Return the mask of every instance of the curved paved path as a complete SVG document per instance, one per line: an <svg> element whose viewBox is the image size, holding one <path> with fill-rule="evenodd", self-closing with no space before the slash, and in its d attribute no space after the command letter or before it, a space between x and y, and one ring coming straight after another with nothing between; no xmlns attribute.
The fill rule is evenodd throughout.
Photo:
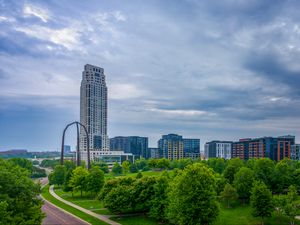
<svg viewBox="0 0 300 225"><path fill-rule="evenodd" d="M77 205L65 200L59 196L54 192L53 185L51 185L49 191L52 196L58 200L79 210L83 212L101 220L111 225L121 225L121 224L111 220L103 215L97 214L91 211L81 207Z"/></svg>
<svg viewBox="0 0 300 225"><path fill-rule="evenodd" d="M56 207L56 206L49 202L44 200L44 204L42 208L43 212L46 213L46 217L44 219L42 223L42 225L89 225L91 224L84 221L79 218L75 217L67 212L60 209Z"/></svg>
<svg viewBox="0 0 300 225"><path fill-rule="evenodd" d="M42 225L91 225L91 224L72 214L58 207L45 199L40 195L41 198L43 199L44 203L42 207L42 211L46 214L46 216L43 220ZM48 179L47 177L40 180L42 187L43 187L48 184Z"/></svg>

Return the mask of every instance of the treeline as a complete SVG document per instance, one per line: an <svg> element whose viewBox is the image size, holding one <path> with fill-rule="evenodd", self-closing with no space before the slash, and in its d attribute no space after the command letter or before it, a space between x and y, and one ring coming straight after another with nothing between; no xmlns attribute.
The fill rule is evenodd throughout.
<svg viewBox="0 0 300 225"><path fill-rule="evenodd" d="M59 165L55 166L54 170L49 176L49 183L50 185L54 184L58 185L62 187L64 191L68 191L75 192L80 191L82 197L82 192L85 191L95 195L96 196L101 190L104 183L104 173L99 166L94 166L88 171L84 166L76 167L75 166L74 162L70 161L65 161L64 165Z"/></svg>
<svg viewBox="0 0 300 225"><path fill-rule="evenodd" d="M184 159L172 161L161 159L138 160L134 163L126 161L121 164L115 163L111 171L116 175L138 172L136 177L120 176L104 181L105 173L109 172L107 165L103 162L95 163L90 171L82 167L75 168L74 163L67 162L65 166L56 166L53 173L49 177L50 183L61 185L65 191L88 191L98 197L111 212L118 213L145 213L159 221L174 224L211 224L218 216L221 203L226 207L232 207L238 204L251 205L254 216L261 218L270 217L275 210L278 214L287 215L292 222L298 211L297 197L300 186L300 162L286 159L278 162L267 159L251 159L247 161L243 161L237 158L229 160L215 158L204 161L194 161L190 159ZM161 176L143 176L141 171L158 170L162 171Z"/></svg>
<svg viewBox="0 0 300 225"><path fill-rule="evenodd" d="M6 160L0 159L0 224L22 225L41 224L44 215L41 210L42 202L38 197L40 190L40 185L33 182L30 178L32 175L34 169L32 167L29 160L23 159L16 159Z"/></svg>
<svg viewBox="0 0 300 225"><path fill-rule="evenodd" d="M237 204L245 205L250 204L252 208L252 212L253 216L261 218L270 217L275 210L279 214L284 215L290 218L292 225L295 216L299 214L297 191L300 187L299 179L300 165L299 161L283 160L277 163L268 159L253 159L245 161L236 158L226 161L222 159L211 159L206 161L196 162L187 159L171 162L169 168L173 168L173 172L169 173L165 172L159 177L154 177L132 178L128 177L109 180L105 183L100 195L100 199L104 201L104 205L110 210L117 213L138 212L142 212L146 213L160 221L167 221L172 224L209 224L217 218L220 208L218 203L224 203L225 206L231 207Z"/></svg>
<svg viewBox="0 0 300 225"><path fill-rule="evenodd" d="M10 162L11 162L16 165L20 166L22 168L27 169L25 170L29 171L31 179L32 178L38 178L47 177L47 175L45 169L39 168L37 164L27 159L23 158L14 158L6 160Z"/></svg>

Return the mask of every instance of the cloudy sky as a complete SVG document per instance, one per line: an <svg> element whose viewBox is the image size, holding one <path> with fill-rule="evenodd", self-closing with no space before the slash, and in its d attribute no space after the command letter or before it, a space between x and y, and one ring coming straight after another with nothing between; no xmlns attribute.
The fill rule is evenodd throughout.
<svg viewBox="0 0 300 225"><path fill-rule="evenodd" d="M192 0L180 1L168 0L154 1L70 1L63 0L55 1L10 1L0 0L0 150L15 148L25 148L31 150L59 150L62 130L66 124L79 119L79 88L84 64L90 63L104 68L109 92L109 116L108 131L110 137L121 135L137 135L149 137L150 146L155 146L161 134L178 133L186 137L201 138L201 143L214 139L231 140L247 137L272 136L290 134L300 137L300 2L296 0L214 0L200 1ZM68 143L74 145L73 138L76 130L69 130Z"/></svg>

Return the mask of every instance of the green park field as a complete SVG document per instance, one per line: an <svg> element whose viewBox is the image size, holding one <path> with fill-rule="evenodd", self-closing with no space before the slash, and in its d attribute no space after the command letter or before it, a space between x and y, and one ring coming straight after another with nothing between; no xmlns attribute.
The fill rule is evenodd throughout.
<svg viewBox="0 0 300 225"><path fill-rule="evenodd" d="M82 207L90 210L96 213L104 215L114 215L111 219L122 224L127 225L153 225L164 224L159 222L152 218L148 217L144 214L131 216L132 215L122 214L117 215L104 208L103 204L100 200L96 199L88 193L84 192L81 198L79 192L73 193L73 195L69 192L63 192L60 188L56 188L55 191L58 195L64 199L69 201ZM235 207L229 208L224 207L221 203L220 213L217 219L212 225L256 225L260 224L260 218L253 217L251 213L251 209L249 205L244 205L237 203ZM271 218L264 218L264 225L280 225L289 224L289 221L287 217L273 213ZM119 178L127 176L128 177L135 177L138 173L131 173L115 176L111 173L105 175L106 179ZM143 176L160 176L163 171L146 171L142 172ZM295 220L295 225L300 225L300 221Z"/></svg>

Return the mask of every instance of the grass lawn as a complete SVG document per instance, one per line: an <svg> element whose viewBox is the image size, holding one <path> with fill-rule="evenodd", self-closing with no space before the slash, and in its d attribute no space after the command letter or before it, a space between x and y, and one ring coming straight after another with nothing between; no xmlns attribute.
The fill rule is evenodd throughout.
<svg viewBox="0 0 300 225"><path fill-rule="evenodd" d="M251 215L251 210L250 206L238 206L240 207L226 209L228 208L222 208L219 216L217 220L212 224L215 225L259 225L260 223L260 218L256 218ZM265 218L264 223L266 225L288 225L289 221L287 217L279 216L274 213L272 217L270 218ZM295 225L300 225L300 221L295 220Z"/></svg>
<svg viewBox="0 0 300 225"><path fill-rule="evenodd" d="M156 225L161 224L154 219L148 217L142 216L136 216L132 217L128 216L129 217L111 217L110 219L122 224L123 225ZM166 223L165 225L167 225Z"/></svg>
<svg viewBox="0 0 300 225"><path fill-rule="evenodd" d="M238 206L236 207L227 209L227 208L222 207L219 215L217 221L214 222L213 225L260 225L260 218L256 218L251 215L251 210L250 206ZM104 207L102 201L96 200L91 196L86 193L81 198L79 193L75 193L73 198L71 193L64 192L60 189L55 189L55 191L58 195L67 200L84 208L91 210L96 213L104 215L114 215L109 210L102 208ZM144 216L116 216L110 218L124 225L156 225L161 224L154 219ZM289 219L283 216L279 216L274 213L271 218L264 218L265 225L280 225L289 224ZM153 171L147 171L146 174L151 175L154 173L159 174L159 172ZM295 220L295 225L300 225L300 221Z"/></svg>
<svg viewBox="0 0 300 225"><path fill-rule="evenodd" d="M67 211L92 224L93 225L106 225L108 224L98 219L80 211L68 205L67 205L56 199L49 193L49 185L46 185L42 190L42 196L47 200L61 208Z"/></svg>
<svg viewBox="0 0 300 225"><path fill-rule="evenodd" d="M117 176L115 175L111 172L107 174L105 174L105 179L108 180L106 179L118 178L127 177L125 176L130 177L136 177L138 173L130 173L118 175ZM160 171L159 170L157 171L152 170L148 171L145 171L141 172L143 176L160 176L161 174L164 170ZM169 172L171 176L171 173L173 173L172 169L171 171L170 169Z"/></svg>
<svg viewBox="0 0 300 225"><path fill-rule="evenodd" d="M95 197L85 193L83 193L83 197L80 197L80 193L74 193L73 197L72 194L69 192L65 192L60 189L56 188L54 192L62 198L73 203L82 207L86 209L93 210L94 212L94 209L100 209L104 208L103 203L95 198Z"/></svg>

